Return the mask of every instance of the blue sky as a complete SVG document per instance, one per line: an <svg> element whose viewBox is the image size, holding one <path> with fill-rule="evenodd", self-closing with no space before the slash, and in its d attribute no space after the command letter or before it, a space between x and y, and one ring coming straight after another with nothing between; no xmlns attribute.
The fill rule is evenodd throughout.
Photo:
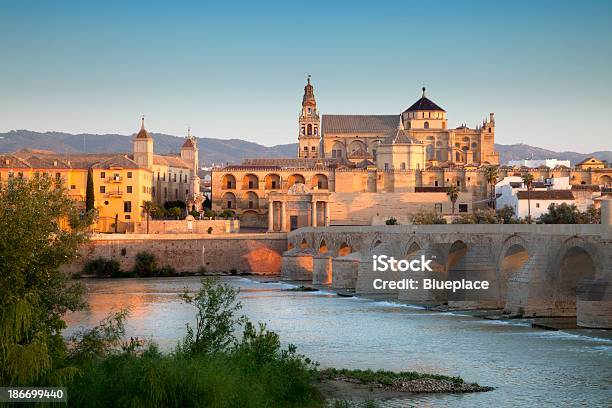
<svg viewBox="0 0 612 408"><path fill-rule="evenodd" d="M556 150L592 151L612 148L612 1L537 1L531 2L450 1L428 2L386 1L172 2L0 1L0 131L19 129L128 134L136 131L143 113L150 131L182 135L190 125L194 134L201 137L240 138L268 145L296 142L297 118L306 75L311 73L321 113L399 113L420 97L420 89L425 83L429 97L448 111L450 125L475 125L492 111L497 115L497 143L525 143Z"/></svg>

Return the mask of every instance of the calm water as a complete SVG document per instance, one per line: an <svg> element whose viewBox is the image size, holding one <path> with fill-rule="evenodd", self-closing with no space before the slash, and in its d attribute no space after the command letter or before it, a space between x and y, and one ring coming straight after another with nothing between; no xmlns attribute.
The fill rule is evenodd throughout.
<svg viewBox="0 0 612 408"><path fill-rule="evenodd" d="M412 307L357 298L343 298L327 292L287 292L281 290L292 286L279 283L266 283L244 278L225 278L233 285L240 287L244 313L252 320L266 322L269 328L279 333L283 342L297 344L299 352L311 357L323 366L419 371L461 376L466 380L497 387L494 392L457 395L414 395L402 400L388 401L389 406L467 407L480 406L570 406L607 407L612 405L612 341L590 337L594 332L586 331L584 335L538 330L521 323L513 324L478 319L458 314L430 312ZM84 281L90 289L89 300L91 310L68 316L69 330L95 325L111 311L129 305L132 309L127 328L127 335L153 339L164 348L172 348L185 333L185 322L192 322L194 310L180 301L177 296L185 286L195 291L199 286L199 278L182 278L99 280Z"/></svg>

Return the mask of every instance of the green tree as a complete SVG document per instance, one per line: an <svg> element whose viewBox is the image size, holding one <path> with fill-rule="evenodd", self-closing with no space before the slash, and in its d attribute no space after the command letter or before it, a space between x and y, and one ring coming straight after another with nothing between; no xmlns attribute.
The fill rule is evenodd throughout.
<svg viewBox="0 0 612 408"><path fill-rule="evenodd" d="M67 326L62 317L68 311L74 311L84 308L84 286L70 282L68 275L59 271L60 265L70 262L76 258L78 248L87 240L87 229L92 218L80 215L75 202L71 200L63 186L46 175L36 175L30 179L16 178L0 185L0 384L6 386L56 384L65 383L77 370L65 366L66 347L60 332Z"/></svg>
<svg viewBox="0 0 612 408"><path fill-rule="evenodd" d="M531 190L534 178L532 174L531 173L527 173L522 176L523 183L525 184L525 185L527 189L528 209L528 217L527 219L529 224L533 223L532 222L531 213L531 205L530 200Z"/></svg>
<svg viewBox="0 0 612 408"><path fill-rule="evenodd" d="M144 201L141 207L146 216L146 231L148 235L149 233L149 222L151 217L156 210L157 206L151 201Z"/></svg>
<svg viewBox="0 0 612 408"><path fill-rule="evenodd" d="M93 169L90 167L87 174L86 189L86 198L85 200L86 212L90 213L94 210L95 200L94 190L93 173Z"/></svg>
<svg viewBox="0 0 612 408"><path fill-rule="evenodd" d="M136 254L134 269L133 271L135 275L142 277L147 277L156 276L158 271L157 262L155 255L149 252L144 251Z"/></svg>
<svg viewBox="0 0 612 408"><path fill-rule="evenodd" d="M502 220L504 224L508 224L515 223L515 222L514 218L516 214L514 208L508 205L505 205L504 207L497 211L498 217Z"/></svg>
<svg viewBox="0 0 612 408"><path fill-rule="evenodd" d="M175 219L179 219L182 213L182 212L181 208L177 207L173 207L167 210L169 216L175 218Z"/></svg>
<svg viewBox="0 0 612 408"><path fill-rule="evenodd" d="M487 182L490 187L489 202L489 206L494 209L495 206L495 185L497 181L498 177L498 166L488 166L485 171Z"/></svg>
<svg viewBox="0 0 612 408"><path fill-rule="evenodd" d="M187 324L187 332L181 347L183 351L194 354L226 351L232 346L236 345L235 329L246 322L246 317L236 315L242 307L241 303L237 301L239 290L227 284L219 282L218 278L204 278L200 289L194 296L185 289L181 297L186 303L193 305L197 308L195 330L191 325Z"/></svg>
<svg viewBox="0 0 612 408"><path fill-rule="evenodd" d="M453 185L449 186L446 193L450 200L452 204L452 213L454 216L455 210L455 205L457 200L459 196L459 191L457 187Z"/></svg>

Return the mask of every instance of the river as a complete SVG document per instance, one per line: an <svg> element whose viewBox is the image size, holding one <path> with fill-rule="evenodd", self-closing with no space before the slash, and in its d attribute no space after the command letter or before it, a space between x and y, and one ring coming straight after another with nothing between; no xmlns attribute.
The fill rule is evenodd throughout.
<svg viewBox="0 0 612 408"><path fill-rule="evenodd" d="M319 362L324 367L364 368L429 372L463 377L466 381L497 387L493 392L469 394L429 394L409 395L402 399L387 401L386 406L476 407L481 406L569 406L608 407L612 402L612 340L596 337L600 331L586 330L571 333L533 329L525 322L506 322L486 320L456 313L431 312L415 307L365 299L340 297L330 292L294 292L282 291L292 286L284 283L265 283L252 278L228 277L225 281L240 288L243 311L252 321L262 321L279 334L283 342L296 344L299 352ZM131 312L127 325L127 335L155 340L164 349L172 348L185 333L185 324L194 320L194 310L180 301L178 295L185 287L195 291L199 286L199 277L180 278L83 280L89 289L88 299L91 309L66 316L69 326L67 333L95 325L111 311L130 306Z"/></svg>

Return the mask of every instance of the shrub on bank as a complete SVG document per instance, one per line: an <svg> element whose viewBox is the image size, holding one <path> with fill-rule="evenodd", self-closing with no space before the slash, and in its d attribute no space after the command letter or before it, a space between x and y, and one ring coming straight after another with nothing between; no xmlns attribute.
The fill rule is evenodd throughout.
<svg viewBox="0 0 612 408"><path fill-rule="evenodd" d="M126 312L120 312L104 321L100 327L79 335L73 342L75 351L71 354L72 360L78 364L79 374L68 384L69 406L220 407L322 407L323 399L315 386L316 366L297 353L294 345L282 350L278 335L267 330L264 324L254 325L238 314L241 306L237 299L238 290L226 284L219 284L215 278L202 279L203 287L195 294L183 293L182 298L197 309L195 327L188 326L185 340L170 354L161 353L153 343L145 347L135 339L123 343L119 340L124 334L123 320ZM241 338L235 334L235 328L244 327Z"/></svg>
<svg viewBox="0 0 612 408"><path fill-rule="evenodd" d="M134 271L133 269L134 274L140 277L151 277L156 275L157 271L157 263L155 255L149 252L144 251L137 253L135 260Z"/></svg>
<svg viewBox="0 0 612 408"><path fill-rule="evenodd" d="M86 275L94 275L98 277L120 277L123 273L120 267L119 262L113 259L108 259L101 257L99 257L94 259L87 262L84 267L82 273Z"/></svg>

